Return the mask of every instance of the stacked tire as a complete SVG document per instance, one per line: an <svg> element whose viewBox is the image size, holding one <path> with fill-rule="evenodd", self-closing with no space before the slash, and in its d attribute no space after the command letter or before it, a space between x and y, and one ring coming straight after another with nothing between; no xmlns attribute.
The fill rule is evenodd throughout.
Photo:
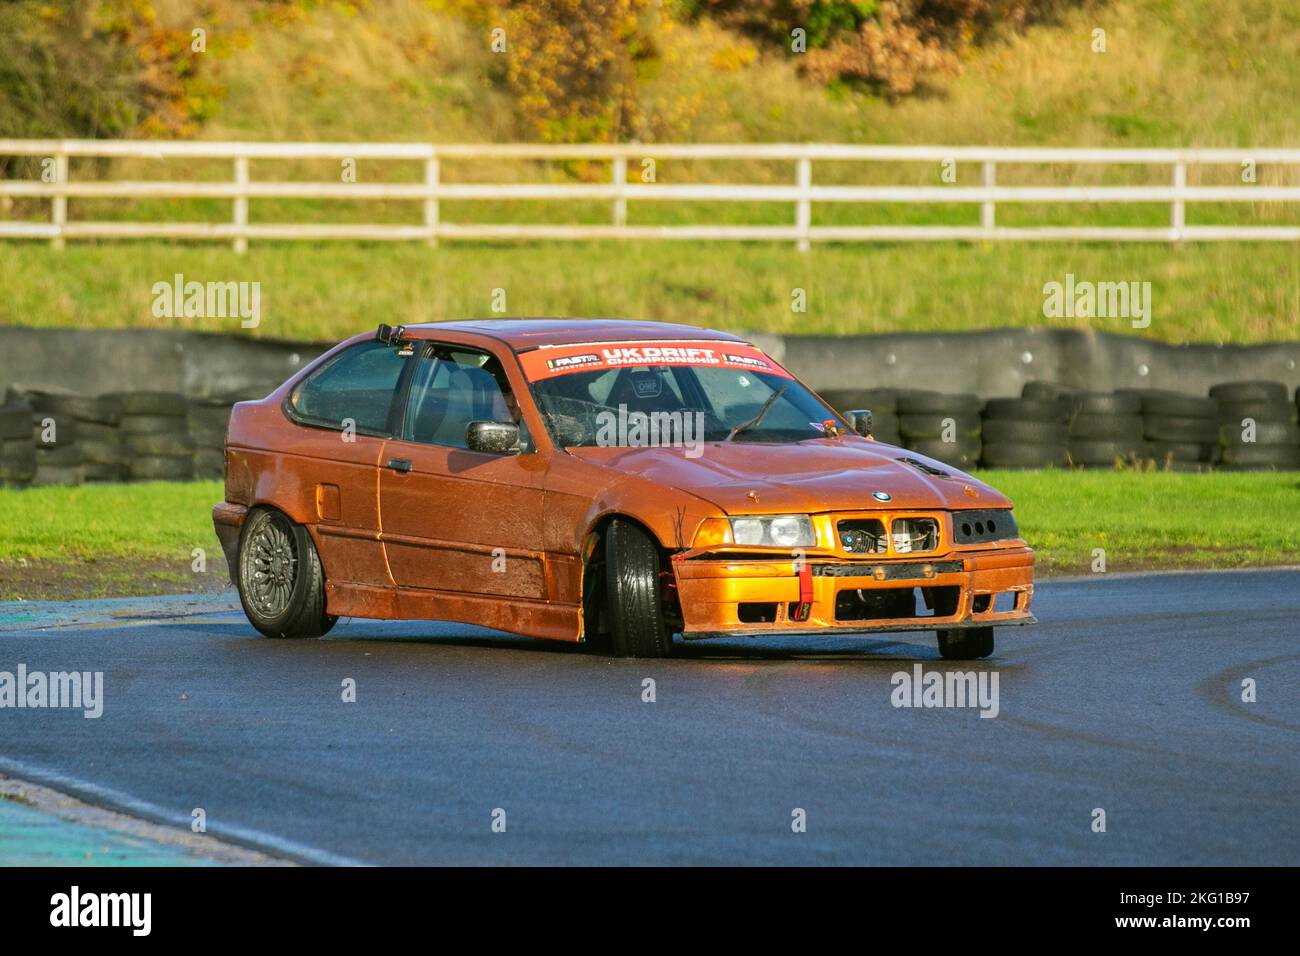
<svg viewBox="0 0 1300 956"><path fill-rule="evenodd" d="M188 421L189 433L195 444L194 459L194 477L201 479L220 479L224 477L225 455L224 449L226 433L233 404L243 398L229 395L191 400L188 411Z"/></svg>
<svg viewBox="0 0 1300 956"><path fill-rule="evenodd" d="M1277 382L1233 382L1212 386L1210 396L1217 401L1222 468L1239 471L1274 470L1294 470L1300 468L1300 429L1297 425L1297 404L1292 401L1284 384Z"/></svg>
<svg viewBox="0 0 1300 956"><path fill-rule="evenodd" d="M1141 404L1143 431L1149 456L1158 470L1197 472L1210 471L1218 458L1219 445L1217 403L1214 399L1171 391L1146 389L1117 392L1135 397Z"/></svg>
<svg viewBox="0 0 1300 956"><path fill-rule="evenodd" d="M93 399L72 394L11 387L7 393L7 400L16 404L26 404L29 408L29 430L35 449L35 470L30 483L34 486L65 485L80 485L84 479L82 452L78 443L79 421L91 411Z"/></svg>
<svg viewBox="0 0 1300 956"><path fill-rule="evenodd" d="M1067 409L1069 419L1067 453L1072 464L1086 468L1113 468L1120 464L1139 464L1149 456L1145 442L1141 400L1137 395L1090 392L1076 392L1060 399Z"/></svg>
<svg viewBox="0 0 1300 956"><path fill-rule="evenodd" d="M125 462L125 454L119 430L122 408L120 402L109 396L100 396L94 399L87 399L85 415L78 419L78 445L82 455L84 475L86 482L120 482L126 480L128 474Z"/></svg>
<svg viewBox="0 0 1300 956"><path fill-rule="evenodd" d="M897 399L899 429L903 446L920 454L964 470L974 469L982 453L980 412L983 402L977 395L912 390L900 392Z"/></svg>
<svg viewBox="0 0 1300 956"><path fill-rule="evenodd" d="M892 389L866 389L826 390L819 393L831 406L842 414L852 410L866 409L872 412L873 422L873 435L878 441L898 446L901 442L896 391Z"/></svg>
<svg viewBox="0 0 1300 956"><path fill-rule="evenodd" d="M36 448L32 435L32 411L29 405L21 402L7 400L0 408L0 487L22 487L31 483L35 476L36 468Z"/></svg>
<svg viewBox="0 0 1300 956"><path fill-rule="evenodd" d="M178 393L146 391L112 393L109 397L117 401L121 409L120 432L127 470L131 480L182 480L192 478L194 470L194 443L190 436L186 399Z"/></svg>
<svg viewBox="0 0 1300 956"><path fill-rule="evenodd" d="M1066 395L1038 383L1031 382L1026 385L1020 398L998 398L989 400L984 406L981 425L982 445L981 465L990 468L1021 469L1038 469L1064 466L1067 462L1066 451L1070 407Z"/></svg>

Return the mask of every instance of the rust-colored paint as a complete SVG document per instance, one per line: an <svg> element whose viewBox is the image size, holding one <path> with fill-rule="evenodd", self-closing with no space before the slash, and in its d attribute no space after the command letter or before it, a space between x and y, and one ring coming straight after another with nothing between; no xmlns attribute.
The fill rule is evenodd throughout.
<svg viewBox="0 0 1300 956"><path fill-rule="evenodd" d="M308 529L322 559L329 614L374 618L431 618L476 624L544 638L580 641L582 577L596 527L613 515L631 518L644 526L668 553L687 635L812 632L847 629L835 616L836 595L844 590L908 586L958 588L956 611L926 624L1009 623L1030 619L1033 553L1020 538L964 547L953 544L951 512L975 508L1009 508L1012 503L992 487L935 461L950 477L930 475L897 459L920 456L858 436L836 417L827 437L795 444L710 443L700 457L687 457L681 448L555 447L533 402L519 356L537 348L599 343L710 342L747 357L762 354L731 334L667 324L590 320L482 320L406 327L406 338L472 347L499 359L535 447L524 454L496 455L364 433L344 442L338 430L304 425L290 418L283 406L296 384L341 350L374 336L362 333L340 344L263 400L236 404L228 431L225 500L213 509L214 524L234 576L242 520L253 507L275 507ZM927 514L939 520L940 547L921 558L901 555L863 557L842 551L833 530L838 518ZM799 557L717 543L695 546L702 525L730 515L812 513L818 542ZM740 622L739 602L776 602L777 619L759 624ZM852 626L864 633L918 623L874 619ZM916 566L915 577L879 579L881 565ZM1016 594L1014 610L997 612L985 595ZM408 472L385 467L392 458L411 462ZM873 508L875 491L889 494L889 504ZM801 562L817 566L801 583Z"/></svg>

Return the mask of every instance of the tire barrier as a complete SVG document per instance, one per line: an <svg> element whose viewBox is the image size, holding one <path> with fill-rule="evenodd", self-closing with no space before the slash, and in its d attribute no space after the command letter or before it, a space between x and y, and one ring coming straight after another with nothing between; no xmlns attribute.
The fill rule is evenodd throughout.
<svg viewBox="0 0 1300 956"><path fill-rule="evenodd" d="M876 438L960 468L1123 468L1193 472L1213 470L1299 470L1300 462L1300 388L1292 395L1278 382L1233 382L1214 386L1207 397L1157 389L1130 389L1094 393L1045 381L1029 381L1020 398L994 398L983 402L974 395L911 390L829 390L821 394L837 409L866 408L874 412Z"/></svg>
<svg viewBox="0 0 1300 956"><path fill-rule="evenodd" d="M1214 386L1207 397L1153 389L1088 392L1043 381L1030 381L1021 397L984 400L973 394L887 388L827 390L821 396L841 412L863 408L873 411L874 437L957 468L1132 468L1195 472L1216 469L1235 471L1300 470L1300 388L1292 395L1278 382L1232 382ZM191 399L172 391L127 391L91 396L10 386L0 405L0 487L140 480L220 479L224 473L224 440L232 404L266 394L255 389Z"/></svg>
<svg viewBox="0 0 1300 956"><path fill-rule="evenodd" d="M247 391L190 400L180 393L163 391L122 391L92 397L11 386L6 391L0 409L0 486L76 485L85 482L112 482L157 480L220 479L224 476L224 442L232 404L266 394Z"/></svg>

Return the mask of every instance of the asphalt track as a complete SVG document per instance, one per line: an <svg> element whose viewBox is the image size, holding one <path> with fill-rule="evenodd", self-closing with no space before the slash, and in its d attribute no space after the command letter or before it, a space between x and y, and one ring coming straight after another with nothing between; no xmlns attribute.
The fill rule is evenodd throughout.
<svg viewBox="0 0 1300 956"><path fill-rule="evenodd" d="M1001 631L995 658L965 666L942 662L929 634L679 644L680 656L665 662L609 660L572 648L448 624L344 621L321 642L272 641L256 636L226 597L178 603L148 599L70 606L0 604L0 670L101 670L105 676L105 713L97 721L68 710L0 710L0 771L156 820L188 824L193 807L205 809L210 833L305 862L400 864L1298 864L1300 852L1300 570L1098 577L1040 583L1035 603L1039 626ZM998 672L999 714L984 720L975 709L904 709L891 705L891 674L922 667ZM356 703L341 701L344 678L356 679ZM1257 703L1240 699L1245 678L1255 680ZM1092 832L1095 807L1106 812L1106 833ZM655 703L642 701L644 679L655 679ZM806 813L806 833L791 829L796 807ZM505 811L505 832L492 832L495 810Z"/></svg>

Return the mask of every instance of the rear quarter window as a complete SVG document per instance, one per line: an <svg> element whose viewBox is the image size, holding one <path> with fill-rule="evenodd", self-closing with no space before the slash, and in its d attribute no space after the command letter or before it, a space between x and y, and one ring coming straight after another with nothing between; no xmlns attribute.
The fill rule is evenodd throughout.
<svg viewBox="0 0 1300 956"><path fill-rule="evenodd" d="M294 414L309 423L343 428L350 421L361 431L386 432L396 387L408 357L401 355L397 349L377 340L358 344L345 351L301 382L290 396L289 404Z"/></svg>

